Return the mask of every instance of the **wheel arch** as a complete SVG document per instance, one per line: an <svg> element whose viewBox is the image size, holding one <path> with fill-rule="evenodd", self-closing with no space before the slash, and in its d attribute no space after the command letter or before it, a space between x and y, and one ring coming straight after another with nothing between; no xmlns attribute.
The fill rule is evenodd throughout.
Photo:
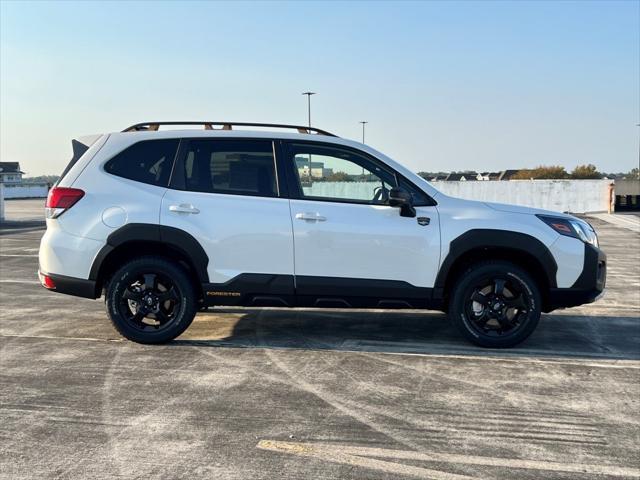
<svg viewBox="0 0 640 480"><path fill-rule="evenodd" d="M209 279L207 271L209 260L203 248L195 238L185 231L172 227L148 224L128 224L110 234L104 247L99 251L94 260L90 272L89 279L96 282L96 297L98 297L108 278L125 262L141 256L150 254L163 256L182 265L192 277L197 291L202 292L202 284L207 283Z"/></svg>
<svg viewBox="0 0 640 480"><path fill-rule="evenodd" d="M467 232L458 237L451 242L449 251L440 268L434 287L434 296L440 300L445 308L452 288L456 281L465 270L475 263L487 260L502 260L511 262L528 272L539 285L544 307L548 304L548 297L550 289L556 287L557 263L549 250L541 241L530 235L516 232L486 229L475 229Z"/></svg>

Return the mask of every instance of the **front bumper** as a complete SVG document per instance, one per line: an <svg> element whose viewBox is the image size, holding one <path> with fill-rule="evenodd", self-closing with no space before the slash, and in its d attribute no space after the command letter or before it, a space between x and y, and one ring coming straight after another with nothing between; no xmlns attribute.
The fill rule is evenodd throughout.
<svg viewBox="0 0 640 480"><path fill-rule="evenodd" d="M552 288L549 293L546 311L550 311L560 308L566 308L594 302L603 294L606 283L606 256L603 251L589 244L585 244L584 264L582 272L574 284L569 288Z"/></svg>

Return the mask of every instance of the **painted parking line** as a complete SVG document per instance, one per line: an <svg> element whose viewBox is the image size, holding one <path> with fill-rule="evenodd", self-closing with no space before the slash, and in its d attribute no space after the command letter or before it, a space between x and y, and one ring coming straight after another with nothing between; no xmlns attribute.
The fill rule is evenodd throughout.
<svg viewBox="0 0 640 480"><path fill-rule="evenodd" d="M625 215L596 214L595 214L591 214L591 216L616 226L630 230L636 232L640 232L640 217Z"/></svg>
<svg viewBox="0 0 640 480"><path fill-rule="evenodd" d="M330 462L363 467L388 473L408 475L435 480L457 480L477 478L485 478L481 473L478 477L472 477L385 460L379 458L399 460L434 462L456 465L466 465L568 473L576 473L592 475L604 475L612 477L640 478L640 470L621 466L558 462L453 454L437 452L418 452L406 450L395 450L379 448L337 445L308 442L303 443L269 440L261 440L257 445L258 449L315 458Z"/></svg>
<svg viewBox="0 0 640 480"><path fill-rule="evenodd" d="M36 281L20 280L8 280L2 279L4 280L0 280L0 283L4 283L21 284L26 284L41 285L40 282Z"/></svg>

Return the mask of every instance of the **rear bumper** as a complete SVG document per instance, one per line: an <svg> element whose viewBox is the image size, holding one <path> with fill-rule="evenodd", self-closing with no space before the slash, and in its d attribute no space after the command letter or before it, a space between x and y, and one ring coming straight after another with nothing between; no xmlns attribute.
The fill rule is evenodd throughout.
<svg viewBox="0 0 640 480"><path fill-rule="evenodd" d="M47 274L39 271L38 274L41 284L48 290L55 292L86 298L96 299L99 296L96 292L96 282L92 280L82 279L60 275L52 274ZM53 283L53 287L47 286L44 279L45 275Z"/></svg>
<svg viewBox="0 0 640 480"><path fill-rule="evenodd" d="M585 243L584 263L582 272L574 284L569 288L554 288L550 290L547 305L546 311L551 311L560 308L566 308L594 302L603 294L606 283L606 267L607 261L605 253L600 249Z"/></svg>

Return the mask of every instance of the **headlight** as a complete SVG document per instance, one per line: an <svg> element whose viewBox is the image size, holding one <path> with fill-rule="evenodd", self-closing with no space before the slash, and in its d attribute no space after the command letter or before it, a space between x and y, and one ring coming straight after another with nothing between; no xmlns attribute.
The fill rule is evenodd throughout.
<svg viewBox="0 0 640 480"><path fill-rule="evenodd" d="M578 237L586 243L588 243L598 247L598 239L594 229L587 223L583 221L577 219L575 220L569 220L578 235Z"/></svg>
<svg viewBox="0 0 640 480"><path fill-rule="evenodd" d="M580 239L586 243L599 247L598 239L594 229L586 222L576 218L567 218L542 215L537 215L538 218L544 222L558 233L567 236Z"/></svg>

